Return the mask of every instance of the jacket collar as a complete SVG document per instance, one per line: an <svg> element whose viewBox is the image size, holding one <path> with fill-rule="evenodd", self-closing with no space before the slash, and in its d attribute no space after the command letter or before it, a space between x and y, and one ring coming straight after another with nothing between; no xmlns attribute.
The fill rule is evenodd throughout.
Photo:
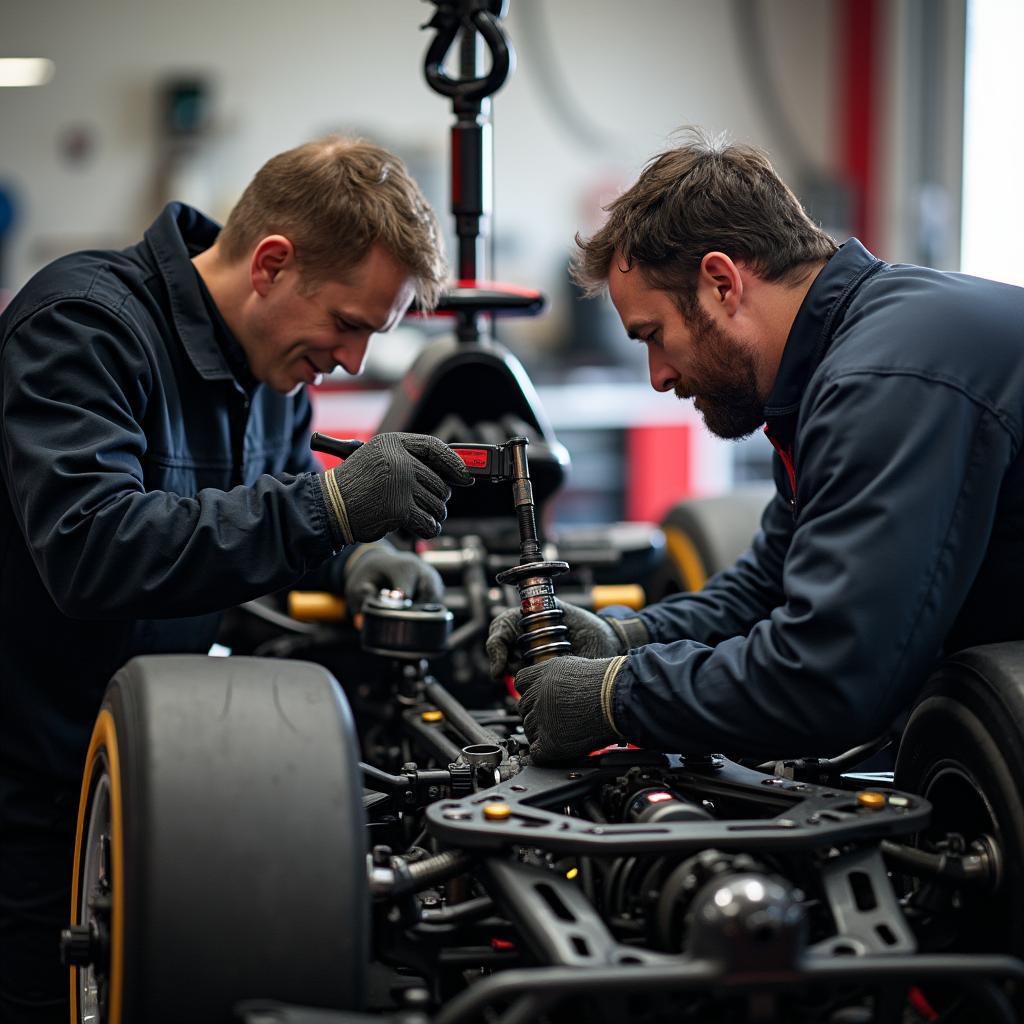
<svg viewBox="0 0 1024 1024"><path fill-rule="evenodd" d="M234 380L234 376L216 340L213 325L199 286L199 278L190 258L212 246L220 230L220 226L193 208L184 204L173 202L168 204L146 232L144 237L167 288L174 324L184 348L199 374L206 380Z"/></svg>
<svg viewBox="0 0 1024 1024"><path fill-rule="evenodd" d="M824 356L853 296L864 281L884 266L884 262L876 258L855 238L851 238L838 249L813 282L798 311L786 342L775 383L765 407L765 415L770 432L774 433L776 424L771 421L795 414L798 410L807 383Z"/></svg>

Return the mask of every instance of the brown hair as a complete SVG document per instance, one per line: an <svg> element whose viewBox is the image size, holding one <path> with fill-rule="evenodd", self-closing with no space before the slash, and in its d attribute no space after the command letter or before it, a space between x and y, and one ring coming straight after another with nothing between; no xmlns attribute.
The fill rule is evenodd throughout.
<svg viewBox="0 0 1024 1024"><path fill-rule="evenodd" d="M417 299L425 309L435 305L448 271L436 216L401 160L381 147L358 139L330 136L291 149L272 158L259 170L231 212L218 240L228 260L243 259L262 238L278 233L292 240L305 287L314 288L329 278L339 276L362 261L374 243L381 243L415 278Z"/></svg>
<svg viewBox="0 0 1024 1024"><path fill-rule="evenodd" d="M793 193L777 175L764 152L748 145L727 145L698 127L682 129L688 141L651 159L634 185L605 208L610 215L604 225L588 240L576 235L579 251L573 265L573 278L591 296L604 291L613 259L619 258L627 269L637 265L650 285L672 293L684 314L693 309L698 269L705 253L718 250L747 265L766 280L792 283L802 276L807 264L829 258L837 249L835 242L812 222Z"/></svg>

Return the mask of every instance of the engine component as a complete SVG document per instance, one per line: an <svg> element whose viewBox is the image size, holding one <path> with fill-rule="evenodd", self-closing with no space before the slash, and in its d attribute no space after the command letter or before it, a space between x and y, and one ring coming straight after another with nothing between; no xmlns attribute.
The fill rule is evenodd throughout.
<svg viewBox="0 0 1024 1024"><path fill-rule="evenodd" d="M494 770L499 765L506 755L504 749L497 744L473 744L463 748L462 755L466 762L475 768L480 768Z"/></svg>
<svg viewBox="0 0 1024 1024"><path fill-rule="evenodd" d="M391 847L377 844L367 856L367 877L371 894L376 898L392 897L404 893L426 888L462 873L472 861L466 854L448 851L417 861L392 855Z"/></svg>
<svg viewBox="0 0 1024 1024"><path fill-rule="evenodd" d="M715 891L731 877L739 875L766 875L764 867L747 854L730 854L719 850L709 849L684 860L669 873L662 884L652 918L652 938L660 949L671 952L682 951L689 927L688 916L698 894L705 890Z"/></svg>
<svg viewBox="0 0 1024 1024"><path fill-rule="evenodd" d="M635 766L624 773L616 782L605 787L602 796L602 803L605 816L610 820L637 823L653 823L712 820L713 815L706 809L712 805L700 806L680 794L668 778L646 766Z"/></svg>
<svg viewBox="0 0 1024 1024"><path fill-rule="evenodd" d="M701 820L709 820L713 817L708 811L666 788L653 787L641 791L634 795L626 808L625 821L648 824Z"/></svg>
<svg viewBox="0 0 1024 1024"><path fill-rule="evenodd" d="M399 658L417 659L434 657L445 652L452 626L453 616L447 608L438 604L415 604L400 592L384 590L375 598L368 599L363 607L362 647L369 652Z"/></svg>
<svg viewBox="0 0 1024 1024"><path fill-rule="evenodd" d="M721 964L729 971L739 972L783 970L792 969L800 959L806 945L807 921L800 893L782 880L758 873L746 872L712 880L697 893L687 918L687 954Z"/></svg>

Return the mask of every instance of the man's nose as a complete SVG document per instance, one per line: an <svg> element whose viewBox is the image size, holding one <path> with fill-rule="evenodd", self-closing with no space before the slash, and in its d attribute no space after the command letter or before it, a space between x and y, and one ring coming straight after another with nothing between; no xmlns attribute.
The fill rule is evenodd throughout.
<svg viewBox="0 0 1024 1024"><path fill-rule="evenodd" d="M649 376L652 388L657 391L664 392L672 390L678 382L679 378L675 370L660 357L658 351L649 345L648 350Z"/></svg>
<svg viewBox="0 0 1024 1024"><path fill-rule="evenodd" d="M361 372L367 351L370 333L366 332L349 340L343 345L339 346L332 351L332 357L349 375L357 375Z"/></svg>

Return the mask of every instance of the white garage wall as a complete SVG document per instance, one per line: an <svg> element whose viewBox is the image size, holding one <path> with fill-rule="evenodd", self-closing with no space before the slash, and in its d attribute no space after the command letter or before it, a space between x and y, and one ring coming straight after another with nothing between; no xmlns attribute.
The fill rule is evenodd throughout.
<svg viewBox="0 0 1024 1024"><path fill-rule="evenodd" d="M43 55L56 61L56 78L43 88L0 90L0 182L14 189L22 214L7 248L6 285L17 288L39 265L63 251L88 245L126 244L136 239L160 204L157 84L169 75L194 71L211 77L217 129L177 179L175 191L222 217L257 166L270 155L331 128L355 128L399 148L432 175L446 208L448 102L426 89L420 69L429 34L417 30L433 8L413 0L303 0L291 4L262 0L4 0L0 55ZM774 149L776 143L765 127L735 42L732 3L698 0L512 0L507 26L518 51L519 67L494 103L499 278L550 287L576 228L591 226L581 210L581 194L632 175L680 123L695 122ZM831 164L834 132L832 4L815 0L759 0L772 66L805 148L826 168ZM552 115L535 39L539 35L557 62L553 73L564 83L567 104L582 111L606 145L591 150L576 143ZM62 139L80 127L95 135L92 157L74 165L59 159ZM783 153L777 161L784 174L795 170Z"/></svg>

